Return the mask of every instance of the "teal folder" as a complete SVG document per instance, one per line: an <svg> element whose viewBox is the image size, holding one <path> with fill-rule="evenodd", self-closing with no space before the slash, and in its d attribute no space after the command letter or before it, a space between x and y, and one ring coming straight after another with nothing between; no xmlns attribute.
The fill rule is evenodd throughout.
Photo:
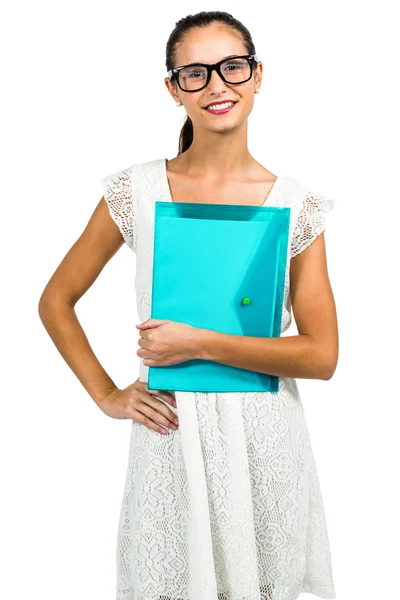
<svg viewBox="0 0 400 600"><path fill-rule="evenodd" d="M240 336L279 337L281 332L285 276L288 252L290 208L155 201L154 242L151 318L169 319L201 328ZM149 366L148 377L149 389L161 389L173 391L222 392L262 391L277 392L279 388L279 377L212 361L196 359L173 365Z"/></svg>

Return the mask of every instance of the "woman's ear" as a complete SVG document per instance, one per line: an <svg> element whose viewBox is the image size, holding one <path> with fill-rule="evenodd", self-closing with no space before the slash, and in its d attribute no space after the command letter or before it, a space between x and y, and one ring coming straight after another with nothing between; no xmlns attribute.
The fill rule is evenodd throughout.
<svg viewBox="0 0 400 600"><path fill-rule="evenodd" d="M263 64L260 60L257 64L257 67L255 71L255 86L258 90L259 89L262 81L262 78Z"/></svg>
<svg viewBox="0 0 400 600"><path fill-rule="evenodd" d="M168 90L175 102L180 102L180 99L177 93L176 94L176 89L174 85L172 84L170 79L168 77L164 77L164 82Z"/></svg>

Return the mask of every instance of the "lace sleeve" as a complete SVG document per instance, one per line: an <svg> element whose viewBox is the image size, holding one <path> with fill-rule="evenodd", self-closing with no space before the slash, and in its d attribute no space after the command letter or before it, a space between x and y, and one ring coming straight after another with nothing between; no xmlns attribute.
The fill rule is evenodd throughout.
<svg viewBox="0 0 400 600"><path fill-rule="evenodd" d="M106 177L102 179L103 194L109 210L110 215L119 228L125 242L133 252L136 252L137 233L136 220L137 187L135 173L135 164L127 169L122 170Z"/></svg>
<svg viewBox="0 0 400 600"><path fill-rule="evenodd" d="M335 205L338 200L312 192L306 191L301 208L298 215L291 242L291 258L305 250L326 228L326 218L327 214Z"/></svg>

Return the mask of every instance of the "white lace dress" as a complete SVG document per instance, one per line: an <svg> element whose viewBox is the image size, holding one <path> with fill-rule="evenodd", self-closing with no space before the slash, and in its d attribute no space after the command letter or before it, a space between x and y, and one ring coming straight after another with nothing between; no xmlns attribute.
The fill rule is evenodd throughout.
<svg viewBox="0 0 400 600"><path fill-rule="evenodd" d="M335 598L329 542L322 497L302 403L295 378L281 377L279 393L261 392L214 393L172 391L177 401L177 412L180 427L163 436L132 419L129 460L119 522L117 548L117 600L294 600L304 591L326 599ZM135 282L138 314L141 322L151 317L153 240L155 201L172 201L166 170L166 159L162 158L131 166L102 179L104 195L112 217L119 227L126 243L136 254ZM325 229L326 215L337 201L312 192L290 177L279 175L264 205L291 207L290 234L290 257L300 254ZM291 322L288 260L281 333L287 330ZM148 368L140 358L139 380L148 382ZM138 350L138 330L131 328L133 352Z"/></svg>

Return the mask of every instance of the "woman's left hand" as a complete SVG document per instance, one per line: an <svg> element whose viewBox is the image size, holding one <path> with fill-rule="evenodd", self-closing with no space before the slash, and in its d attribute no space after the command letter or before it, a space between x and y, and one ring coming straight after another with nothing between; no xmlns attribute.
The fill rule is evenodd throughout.
<svg viewBox="0 0 400 600"><path fill-rule="evenodd" d="M147 366L164 366L178 364L192 359L199 358L200 333L202 330L184 323L168 320L162 320L151 318L135 326L140 330L140 336L138 343L141 348L137 351L137 355L144 359L143 364Z"/></svg>

